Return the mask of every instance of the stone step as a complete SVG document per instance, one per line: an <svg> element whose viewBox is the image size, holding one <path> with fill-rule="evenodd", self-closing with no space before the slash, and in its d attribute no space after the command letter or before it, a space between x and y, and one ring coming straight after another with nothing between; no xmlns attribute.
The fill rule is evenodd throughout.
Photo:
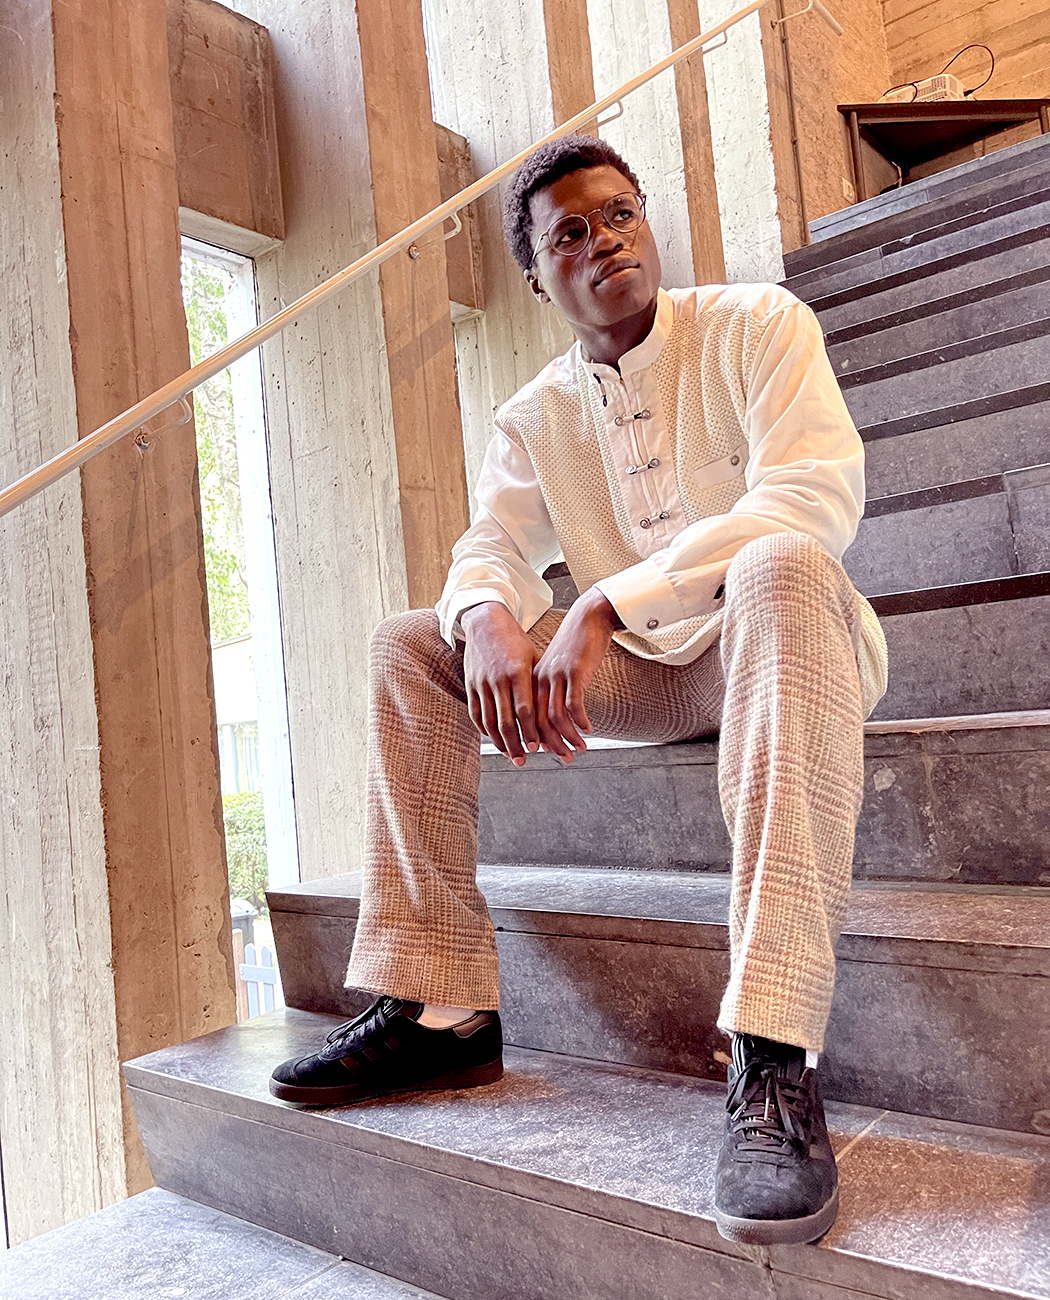
<svg viewBox="0 0 1050 1300"><path fill-rule="evenodd" d="M999 292L1002 285L1023 287L1026 282L1038 283L1050 261L1050 239L1037 227L1017 235L980 247L959 258L949 258L921 274L908 274L880 283L862 286L864 291L846 295L838 305L826 306L816 297L818 318L831 344L847 339L853 334L862 334L872 325L877 333L888 322L918 319L943 309L946 303L978 302Z"/></svg>
<svg viewBox="0 0 1050 1300"><path fill-rule="evenodd" d="M866 725L864 802L857 830L854 873L855 880L946 882L985 885L1050 885L1050 816L1045 795L1050 786L1050 710L1026 713L870 722ZM627 745L596 741L567 768L551 755L536 754L518 769L493 750L483 754L479 851L481 861L508 864L616 866L637 870L727 871L732 851L720 810L716 771L718 744L712 739L672 745Z"/></svg>
<svg viewBox="0 0 1050 1300"><path fill-rule="evenodd" d="M295 1110L269 1097L266 1079L274 1062L311 1051L337 1019L287 1009L129 1063L124 1068L154 1177L161 1187L457 1300L659 1300L875 1296L903 1300L977 1300L981 1297L1050 1297L1050 1139L829 1103L829 1124L841 1163L840 1219L820 1245L764 1249L728 1243L716 1233L711 1206L711 1172L723 1125L724 1088L695 1078L509 1048L504 1081L483 1090L396 1099L323 1112Z"/></svg>
<svg viewBox="0 0 1050 1300"><path fill-rule="evenodd" d="M988 257L1045 237L1046 210L1050 202L1050 175L1044 174L1036 184L1022 183L945 208L931 210L927 228L900 235L895 231L886 231L886 241L806 273L788 276L782 283L820 313L842 305L871 297L914 280L921 280L959 266L982 261Z"/></svg>
<svg viewBox="0 0 1050 1300"><path fill-rule="evenodd" d="M1041 573L902 592L871 599L879 616L889 646L889 689L872 714L875 720L1040 710L1050 699L1050 574Z"/></svg>
<svg viewBox="0 0 1050 1300"><path fill-rule="evenodd" d="M1050 290L1050 260L1047 265L959 293L943 296L908 310L870 316L858 325L826 334L829 357L843 390L862 384L865 373L891 365L919 370L955 355L974 355L1004 346L1009 342L1050 332Z"/></svg>
<svg viewBox="0 0 1050 1300"><path fill-rule="evenodd" d="M0 1299L5 1300L244 1300L441 1300L433 1295L286 1236L161 1189L153 1188L0 1254Z"/></svg>
<svg viewBox="0 0 1050 1300"><path fill-rule="evenodd" d="M869 499L855 539L842 560L856 587L867 596L1050 571L1050 465L1041 465L949 484Z"/></svg>
<svg viewBox="0 0 1050 1300"><path fill-rule="evenodd" d="M903 218L903 227L923 228L938 211L957 197L999 189L1005 184L1022 180L1031 182L1050 169L1050 136L1040 135L989 155L945 170L829 214L810 223L812 244L785 254L786 268L791 275L802 273L884 240L889 218Z"/></svg>
<svg viewBox="0 0 1050 1300"><path fill-rule="evenodd" d="M961 344L855 372L844 387L845 401L863 438L874 439L933 425L944 425L967 416L967 407L978 402L997 410L1050 370L1050 325L1023 327L1018 331L1005 331L996 348L984 349L983 340L968 340ZM953 418L945 413L955 410Z"/></svg>
<svg viewBox="0 0 1050 1300"><path fill-rule="evenodd" d="M870 436L882 429L870 430L865 442L868 500L1006 472L1024 466L1044 464L1050 456L1050 384L1041 386L1046 396L1022 405L990 410L987 414L963 418L886 437Z"/></svg>
<svg viewBox="0 0 1050 1300"><path fill-rule="evenodd" d="M827 1095L837 1100L1027 1132L1050 1133L1050 1024L1044 1012L1050 992L1050 891L1029 888L981 889L973 886L875 887L854 888L846 927L837 947L838 975L823 1064ZM714 1026L728 971L728 875L549 867L479 867L478 879L497 929L506 1038L517 1046L724 1080L727 1040ZM369 1003L368 994L341 988L358 911L360 878L345 876L270 893L271 915L288 1006L349 1017Z"/></svg>

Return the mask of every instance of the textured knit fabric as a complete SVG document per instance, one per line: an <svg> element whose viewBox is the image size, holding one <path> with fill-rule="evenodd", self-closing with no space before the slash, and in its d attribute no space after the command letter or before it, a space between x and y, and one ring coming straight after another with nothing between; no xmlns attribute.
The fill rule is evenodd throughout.
<svg viewBox="0 0 1050 1300"><path fill-rule="evenodd" d="M550 606L551 593L539 574L561 552L580 591L598 585L626 625L615 640L636 654L669 663L688 664L714 642L721 626L727 565L740 548L757 537L783 531L805 532L838 559L853 538L863 507L863 447L838 388L816 319L808 307L778 285L734 285L661 292L652 332L614 368L586 361L578 342L501 408L476 492L477 508L471 529L457 543L446 589L438 606L444 636L452 642L461 610L482 600L501 600L526 629ZM865 602L856 636L867 712L886 689L885 645L877 619Z"/></svg>
<svg viewBox="0 0 1050 1300"><path fill-rule="evenodd" d="M637 656L613 643L588 690L587 709L598 735L666 743L721 730L719 782L723 808L734 844L731 914L731 975L719 1022L722 1027L821 1050L834 978L833 945L841 926L849 884L854 828L862 790L861 691L855 648L862 604L841 567L817 542L796 533L775 533L744 546L728 566L724 632L718 644L687 665L670 665ZM480 753L465 701L462 648L443 641L436 612L421 611L386 619L375 634L371 672L367 852L361 913L346 985L413 1000L485 1009L499 1006L498 964L492 925L475 879ZM529 632L539 649L547 646L563 615L550 610Z"/></svg>

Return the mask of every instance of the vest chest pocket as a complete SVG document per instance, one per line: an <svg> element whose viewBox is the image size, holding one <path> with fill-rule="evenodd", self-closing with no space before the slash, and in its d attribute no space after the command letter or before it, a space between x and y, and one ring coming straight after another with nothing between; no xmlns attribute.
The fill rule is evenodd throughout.
<svg viewBox="0 0 1050 1300"><path fill-rule="evenodd" d="M689 473L689 485L693 491L702 491L730 481L744 474L749 455L749 449L746 439L725 456Z"/></svg>

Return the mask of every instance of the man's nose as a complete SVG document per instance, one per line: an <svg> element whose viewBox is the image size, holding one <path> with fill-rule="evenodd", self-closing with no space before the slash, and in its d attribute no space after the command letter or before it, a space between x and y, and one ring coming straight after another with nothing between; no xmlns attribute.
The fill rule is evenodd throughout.
<svg viewBox="0 0 1050 1300"><path fill-rule="evenodd" d="M623 234L607 224L603 217L597 215L591 224L591 235L589 245L589 251L592 256L606 254L617 251L623 246Z"/></svg>

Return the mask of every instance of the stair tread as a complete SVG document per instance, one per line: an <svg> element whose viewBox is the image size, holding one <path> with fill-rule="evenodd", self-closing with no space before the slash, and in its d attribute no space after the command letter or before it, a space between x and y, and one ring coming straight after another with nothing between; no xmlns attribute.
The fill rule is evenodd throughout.
<svg viewBox="0 0 1050 1300"><path fill-rule="evenodd" d="M337 1148L350 1148L394 1162L729 1255L749 1258L748 1250L717 1237L711 1215L711 1171L721 1132L724 1091L719 1085L681 1076L521 1049L506 1049L506 1079L486 1089L380 1101L338 1110L299 1112L270 1098L266 1082L274 1061L307 1053L340 1018L285 1010L146 1056L125 1066L131 1088L267 1125ZM913 1300L929 1296L933 1278L1002 1289L1008 1294L1050 1298L1050 1139L829 1103L829 1122L842 1166L842 1207L837 1224L817 1249L780 1247L770 1251L772 1265L797 1278L872 1290L874 1264L880 1267L879 1292Z"/></svg>
<svg viewBox="0 0 1050 1300"><path fill-rule="evenodd" d="M148 1300L183 1296L190 1300L441 1300L435 1295L158 1187L144 1192L0 1253L0 1296L23 1300Z"/></svg>
<svg viewBox="0 0 1050 1300"><path fill-rule="evenodd" d="M635 871L582 867L480 865L476 876L498 929L632 940L669 941L663 930L673 927L672 941L700 947L725 946L730 882L729 874L665 871ZM920 888L881 883L853 888L838 954L846 960L861 941L886 940L886 958L906 955L898 941L1030 950L1027 956L1050 975L1050 892L1038 887L931 885ZM353 873L268 892L271 909L356 917L361 875ZM862 944L865 959L874 959L871 942ZM954 951L949 959L954 963L961 959ZM690 937L690 928L702 931Z"/></svg>

